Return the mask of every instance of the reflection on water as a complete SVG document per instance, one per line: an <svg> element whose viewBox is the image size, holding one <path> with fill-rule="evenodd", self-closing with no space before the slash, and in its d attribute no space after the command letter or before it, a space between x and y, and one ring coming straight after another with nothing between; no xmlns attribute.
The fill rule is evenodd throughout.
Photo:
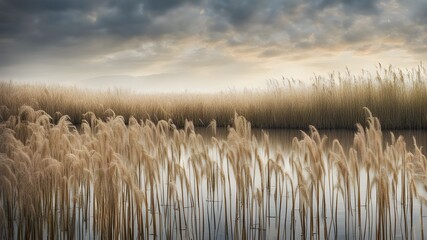
<svg viewBox="0 0 427 240"><path fill-rule="evenodd" d="M98 121L93 127L88 124L76 131L64 121L55 126L32 125L11 127L15 132L2 128L0 133L2 141L1 169L9 169L12 174L0 176L2 186L0 198L0 237L16 239L38 238L71 239L75 238L106 239L357 239L423 239L426 226L423 213L427 204L426 179L427 161L419 146L426 146L426 132L396 131L394 140L387 132L380 132L372 117L373 125L361 132L313 129L305 134L295 130L267 130L250 129L249 124L243 117L236 116L233 129L216 129L215 136L212 129L195 129L190 122L181 131L164 121L157 124L148 121L141 125L136 121L126 126L121 118L112 118L107 122ZM417 148L412 142L412 134L417 140Z"/></svg>
<svg viewBox="0 0 427 240"><path fill-rule="evenodd" d="M251 129L252 133L257 139L261 139L264 131L269 135L270 145L274 148L282 148L286 150L291 149L291 144L294 137L301 138L303 130L289 129ZM427 131L423 130L383 130L382 132L384 140L384 144L391 143L391 132L396 136L394 137L402 136L406 143L409 151L414 151L414 145L413 138L415 138L418 146L425 148L427 147ZM356 130L352 130L340 129L336 130L326 129L319 129L319 135L327 137L327 146L331 146L333 140L338 139L345 150L349 148L353 145L353 140ZM209 140L213 135L211 128L203 128L199 127L194 130L203 136L205 140ZM226 139L228 134L228 128L217 128L215 137L219 139Z"/></svg>
<svg viewBox="0 0 427 240"><path fill-rule="evenodd" d="M265 195L261 201L263 205L257 205L258 200L254 200L248 208L255 209L255 213L251 212L247 220L250 229L246 229L249 238L272 239L298 239L303 238L326 239L370 239L379 238L390 239L423 238L426 225L423 213L426 206L422 201L427 198L427 192L424 188L425 183L417 182L416 187L421 190L416 193L421 200L416 199L412 196L402 197L408 192L403 190L402 178L393 179L392 173L384 173L385 180L393 183L388 186L386 196L377 193L378 189L384 191L384 185L379 185L375 170L367 172L364 166L360 166L357 179L349 180L348 188L340 189L337 182L340 172L331 165L325 165L333 170L324 172L322 189L317 193L315 186L311 185L309 195L309 203L304 203L301 193L293 195L291 188L298 188L298 183L284 182L276 176L271 177L273 184L265 190ZM258 139L262 139L264 134L268 135L270 151L282 153L285 158L284 170L291 175L293 180L298 182L298 177L289 163L292 153L296 150L292 143L294 138L302 139L304 135L300 130L273 129L265 130L252 129L253 135ZM396 139L401 135L406 143L406 149L411 152L415 151L414 138L418 147L427 146L427 132L416 130L383 131L383 149L392 144L392 132ZM324 146L325 154L322 159L328 163L327 151L331 149L334 139L338 140L346 152L353 147L356 131L346 130L319 130L320 136L328 136ZM217 230L219 239L236 237L231 230L224 226L224 219L218 222ZM211 216L223 216L224 202L219 200L220 204L210 206ZM207 140L213 136L210 129L200 128L196 130ZM219 139L227 139L228 129L218 129L215 137ZM225 186L226 192L232 188L229 199L236 199L235 186ZM255 186L263 184L255 180L249 194L253 196ZM238 213L231 213L229 219L240 219ZM253 179L261 179L260 173L254 171ZM237 209L237 205L231 202L229 209ZM344 177L352 178L354 173L348 172ZM265 153L265 149L260 146L259 151ZM205 238L213 236L208 233ZM422 180L426 178L423 172Z"/></svg>

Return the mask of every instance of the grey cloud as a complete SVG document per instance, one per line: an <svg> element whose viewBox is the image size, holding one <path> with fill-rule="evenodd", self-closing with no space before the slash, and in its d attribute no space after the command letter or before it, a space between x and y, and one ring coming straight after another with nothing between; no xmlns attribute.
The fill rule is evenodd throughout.
<svg viewBox="0 0 427 240"><path fill-rule="evenodd" d="M84 10L89 9L95 6L99 1L71 0L63 0L59 1L55 0L40 0L36 1L26 0L2 0L1 3L4 6L8 6L9 10L12 9L21 12L32 12L55 11L66 11L74 9Z"/></svg>
<svg viewBox="0 0 427 240"><path fill-rule="evenodd" d="M224 43L223 48L244 48L254 52L255 57L273 57L307 51L317 48L330 49L340 45L345 48L366 49L365 45L388 36L392 39L396 38L408 44L402 48L415 49L424 49L426 38L425 34L427 27L427 4L416 0L287 0L124 0L120 1L104 0L41 0L37 1L25 0L0 0L0 62L0 66L28 61L32 61L38 57L49 58L67 58L77 61L94 55L101 56L128 49L137 48L142 43L170 39L178 43L189 38L195 38L208 44ZM399 11L390 6L397 1ZM131 61L138 62L138 57L132 57Z"/></svg>
<svg viewBox="0 0 427 240"><path fill-rule="evenodd" d="M350 12L355 11L355 12L368 14L377 13L378 8L377 7L378 0L322 0L318 1L315 1L316 4L321 7L328 7L337 5L341 5L347 10Z"/></svg>
<svg viewBox="0 0 427 240"><path fill-rule="evenodd" d="M115 47L124 46L135 39L142 41L151 41L166 35L178 36L192 33L194 26L191 22L199 12L188 7L189 11L180 9L199 4L195 0L159 1L155 0L143 1L132 0L116 1L108 1L96 0L92 1L80 0L65 0L61 1L53 0L30 1L20 0L0 0L0 50L2 57L0 64L12 64L19 61L19 55L26 61L31 57L47 57L51 54L67 58L72 56L80 58L74 54L78 53L83 57L87 54L101 54L111 51L111 42L115 42ZM97 41L99 46L94 47L87 42Z"/></svg>
<svg viewBox="0 0 427 240"><path fill-rule="evenodd" d="M228 19L232 25L237 26L244 25L250 22L249 21L256 13L262 5L263 0L234 0L230 1L226 0L220 0L216 1L212 1L212 6L215 12L217 12L219 15Z"/></svg>
<svg viewBox="0 0 427 240"><path fill-rule="evenodd" d="M325 9L336 7L341 8L346 14L355 15L361 14L368 15L378 14L379 10L377 5L380 0L305 0L301 1L291 0L287 1L271 0L211 0L208 5L211 7L213 12L212 16L226 19L235 29L244 29L252 24L275 24L276 20L284 17L290 20L307 19L311 19L315 18L317 14L321 13Z"/></svg>
<svg viewBox="0 0 427 240"><path fill-rule="evenodd" d="M259 57L266 58L271 58L276 57L282 55L282 50L274 48L269 48L269 49L262 51L259 55Z"/></svg>
<svg viewBox="0 0 427 240"><path fill-rule="evenodd" d="M418 6L417 6L414 12L416 13L413 15L415 19L413 20L421 24L426 25L427 25L427 2L423 2L418 4L420 5Z"/></svg>
<svg viewBox="0 0 427 240"><path fill-rule="evenodd" d="M93 0L89 1L85 0L39 0L35 1L29 0L2 0L1 2L5 5L7 5L15 9L19 9L25 11L33 12L48 11L59 11L78 10L82 11L89 10L96 8L100 6L105 6L116 7L124 11L128 11L134 8L139 5L144 5L145 10L153 11L164 12L168 10L187 3L192 4L197 4L201 2L198 0L123 0L119 1L109 0Z"/></svg>
<svg viewBox="0 0 427 240"><path fill-rule="evenodd" d="M294 0L282 1L284 0L211 0L206 4L211 11L211 19L215 22L219 21L223 23L224 19L229 25L238 30L245 30L249 28L254 24L258 24L267 25L276 24L276 20L284 15L288 17L297 13L301 7L308 4L307 0L302 1ZM220 28L223 30L230 30L227 28ZM224 24L220 25L224 27Z"/></svg>
<svg viewBox="0 0 427 240"><path fill-rule="evenodd" d="M427 25L427 2L422 0L395 0L398 4L398 5L402 7L405 12L405 16L412 20L413 22L424 25Z"/></svg>
<svg viewBox="0 0 427 240"><path fill-rule="evenodd" d="M154 0L140 1L136 0L108 1L96 0L92 1L80 0L66 0L62 1L52 0L31 1L23 0L0 0L0 5L3 9L0 12L0 37L13 37L28 38L36 38L40 37L47 41L52 38L75 37L86 37L90 35L103 33L127 37L143 35L150 35L149 27L153 19L185 4L197 4L197 0ZM169 24L174 25L173 20Z"/></svg>
<svg viewBox="0 0 427 240"><path fill-rule="evenodd" d="M142 1L134 0L110 1L96 0L92 1L80 0L42 0L38 1L20 0L0 0L0 5L3 9L0 13L0 38L13 38L20 41L39 42L49 44L56 44L73 39L84 39L91 36L127 38L139 37L155 39L165 34L179 34L183 32L191 32L192 25L181 26L176 20L174 15L169 16L168 23L170 27L159 27L154 20L165 15L172 10L185 6L196 6L200 8L206 8L206 14L209 21L206 27L209 31L221 33L233 30L251 32L253 25L275 25L277 31L286 31L287 24L276 20L280 18L287 18L291 21L302 19L312 19L311 14L317 14L316 5L312 0L299 1L293 0L288 1L272 0L230 0L148 0ZM343 4L349 8L362 9L374 8L372 1L364 0L322 0L319 4L323 6L331 6L335 4ZM301 11L301 6L306 6L304 11Z"/></svg>
<svg viewBox="0 0 427 240"><path fill-rule="evenodd" d="M147 0L145 1L144 2L144 6L153 11L162 12L163 12L181 5L186 4L191 4L196 5L201 3L201 1L199 0Z"/></svg>

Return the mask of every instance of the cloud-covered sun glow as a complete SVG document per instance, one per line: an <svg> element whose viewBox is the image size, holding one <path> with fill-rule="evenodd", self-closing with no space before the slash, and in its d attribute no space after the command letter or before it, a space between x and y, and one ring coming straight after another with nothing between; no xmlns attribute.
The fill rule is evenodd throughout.
<svg viewBox="0 0 427 240"><path fill-rule="evenodd" d="M87 87L115 87L144 91L218 91L230 88L253 88L265 86L266 80L286 77L307 80L315 74L325 74L335 71L344 71L347 67L356 74L363 69L372 70L378 62L400 68L414 67L427 57L427 2L415 0L305 0L301 1L257 0L252 1L242 0L144 0L106 1L66 0L62 1L50 0L33 1L21 0L0 0L0 79L6 81L68 84Z"/></svg>

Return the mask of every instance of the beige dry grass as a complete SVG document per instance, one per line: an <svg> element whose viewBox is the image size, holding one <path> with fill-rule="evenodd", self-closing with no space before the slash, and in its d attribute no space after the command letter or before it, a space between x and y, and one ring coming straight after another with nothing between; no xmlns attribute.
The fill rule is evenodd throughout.
<svg viewBox="0 0 427 240"><path fill-rule="evenodd" d="M177 128L172 120L144 121L130 118L127 126L123 117L108 109L109 118L104 121L91 112L87 112L80 128L76 128L65 114L56 122L44 111L36 111L28 106L22 106L16 115L12 115L0 126L0 237L6 239L60 239L87 238L124 239L175 238L194 239L213 238L264 239L268 238L311 239L351 238L370 239L420 238L424 236L423 209L427 202L427 159L414 139L414 152L407 151L408 140L391 135L390 140L385 140L379 119L365 108L368 120L367 128L358 124L352 147L346 148L337 139L331 139L332 145L327 147L327 138L320 135L315 127L310 127L310 131L293 140L291 149L274 149L270 142L268 133L264 132L259 140L252 132L251 125L243 116L235 114L226 139L216 138L216 121L211 122L212 138L206 139L197 134L192 121L184 121L184 129Z"/></svg>
<svg viewBox="0 0 427 240"><path fill-rule="evenodd" d="M138 119L148 119L154 122L171 119L178 127L184 127L186 119L191 120L195 126L208 126L213 118L217 127L225 127L232 124L235 111L250 121L253 127L306 129L310 124L319 128L341 128L354 129L355 123L364 123L365 117L362 107L367 107L382 120L382 127L386 129L409 128L414 129L427 128L427 71L421 64L417 69L406 71L378 66L376 74L365 73L358 75L347 73L315 78L312 85L302 86L296 81L271 81L265 90L247 90L243 92L232 91L208 94L189 93L159 94L138 94L121 90L98 92L80 89L39 85L20 84L9 82L0 82L0 119L7 120L10 115L18 115L21 105L27 105L37 110L44 110L57 122L61 114L68 115L73 124L80 124L84 118L93 125L93 115L105 119L113 113L123 116L127 124L132 116Z"/></svg>

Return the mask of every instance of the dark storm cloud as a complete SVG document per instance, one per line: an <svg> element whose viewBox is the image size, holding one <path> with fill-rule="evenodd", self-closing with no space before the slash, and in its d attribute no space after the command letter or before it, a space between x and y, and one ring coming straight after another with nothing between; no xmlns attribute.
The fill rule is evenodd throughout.
<svg viewBox="0 0 427 240"><path fill-rule="evenodd" d="M414 21L416 21L418 23L425 25L427 25L427 2L420 2L418 6L415 10L414 13L416 13L412 16L414 16Z"/></svg>
<svg viewBox="0 0 427 240"><path fill-rule="evenodd" d="M112 43L115 48L128 46L129 42L136 38L144 41L144 39L153 40L165 35L179 36L187 34L195 28L189 24L193 16L183 11L178 11L178 15L171 12L183 6L199 4L194 0L178 0L170 1L160 0L139 1L135 0L113 1L96 0L92 1L80 0L42 0L38 1L14 0L0 0L0 51L1 57L0 64L14 64L20 58L27 59L42 52L43 58L50 54L66 57L77 57L75 53L80 53L83 57L92 54L102 54L111 50ZM98 46L92 47L92 41L98 41ZM104 50L100 47L104 45Z"/></svg>
<svg viewBox="0 0 427 240"><path fill-rule="evenodd" d="M168 0L145 0L147 1L143 1L145 6L149 9L153 11L162 12L166 11L172 8L185 4L199 4L200 2L200 0L178 0L174 1Z"/></svg>
<svg viewBox="0 0 427 240"><path fill-rule="evenodd" d="M42 0L38 1L22 0L0 0L1 9L0 16L0 37L6 37L24 39L31 39L54 40L69 37L85 37L92 35L103 34L123 37L148 36L162 34L154 30L151 24L155 18L184 5L188 5L204 7L213 16L211 25L218 30L226 30L224 22L236 28L241 26L251 24L254 19L266 21L274 20L281 14L290 14L303 5L310 5L310 9L315 10L317 6L328 7L343 3L348 9L362 10L368 12L375 8L375 1L363 0L328 0L292 1L240 0L211 0L207 1L197 0L148 0L142 1L134 0L110 1L96 0L92 1L82 0ZM170 19L170 26L174 25L174 19ZM92 20L96 17L96 21Z"/></svg>
<svg viewBox="0 0 427 240"><path fill-rule="evenodd" d="M176 0L172 1L160 0L136 1L138 0L108 1L96 0L92 1L82 0L43 0L39 1L21 0L1 0L0 5L1 9L0 14L0 37L5 38L13 38L19 40L36 40L40 39L53 41L71 37L83 38L94 35L102 35L124 37L130 37L144 35L150 36L152 28L151 24L155 18L181 6L187 4L197 4L197 0ZM174 25L173 20L169 24Z"/></svg>
<svg viewBox="0 0 427 240"><path fill-rule="evenodd" d="M265 1L261 0L245 0L237 1L220 0L216 1L212 1L213 12L214 11L220 15L218 16L225 17L232 25L237 26L244 25L250 22L251 18L259 11L262 10Z"/></svg>
<svg viewBox="0 0 427 240"><path fill-rule="evenodd" d="M407 1L399 0L246 0L124 0L120 1L104 0L0 0L0 67L34 60L38 58L67 59L71 62L97 56L102 56L140 47L142 43L171 40L175 43L184 42L191 38L207 44L221 43L223 47L243 53L265 58L283 56L289 53L319 49L329 50L350 48L357 49L378 41L387 41L382 46L396 47L396 42L403 42L401 47L414 51L418 49L425 49L425 35L427 23L427 5L424 1L411 0ZM135 62L140 55L128 57ZM170 57L175 57L171 51ZM126 58L121 58L124 63Z"/></svg>
<svg viewBox="0 0 427 240"><path fill-rule="evenodd" d="M375 13L377 10L377 6L378 0L319 0L321 1L316 1L317 4L322 7L328 7L338 5L343 5L346 10L350 11L354 11L362 13Z"/></svg>

